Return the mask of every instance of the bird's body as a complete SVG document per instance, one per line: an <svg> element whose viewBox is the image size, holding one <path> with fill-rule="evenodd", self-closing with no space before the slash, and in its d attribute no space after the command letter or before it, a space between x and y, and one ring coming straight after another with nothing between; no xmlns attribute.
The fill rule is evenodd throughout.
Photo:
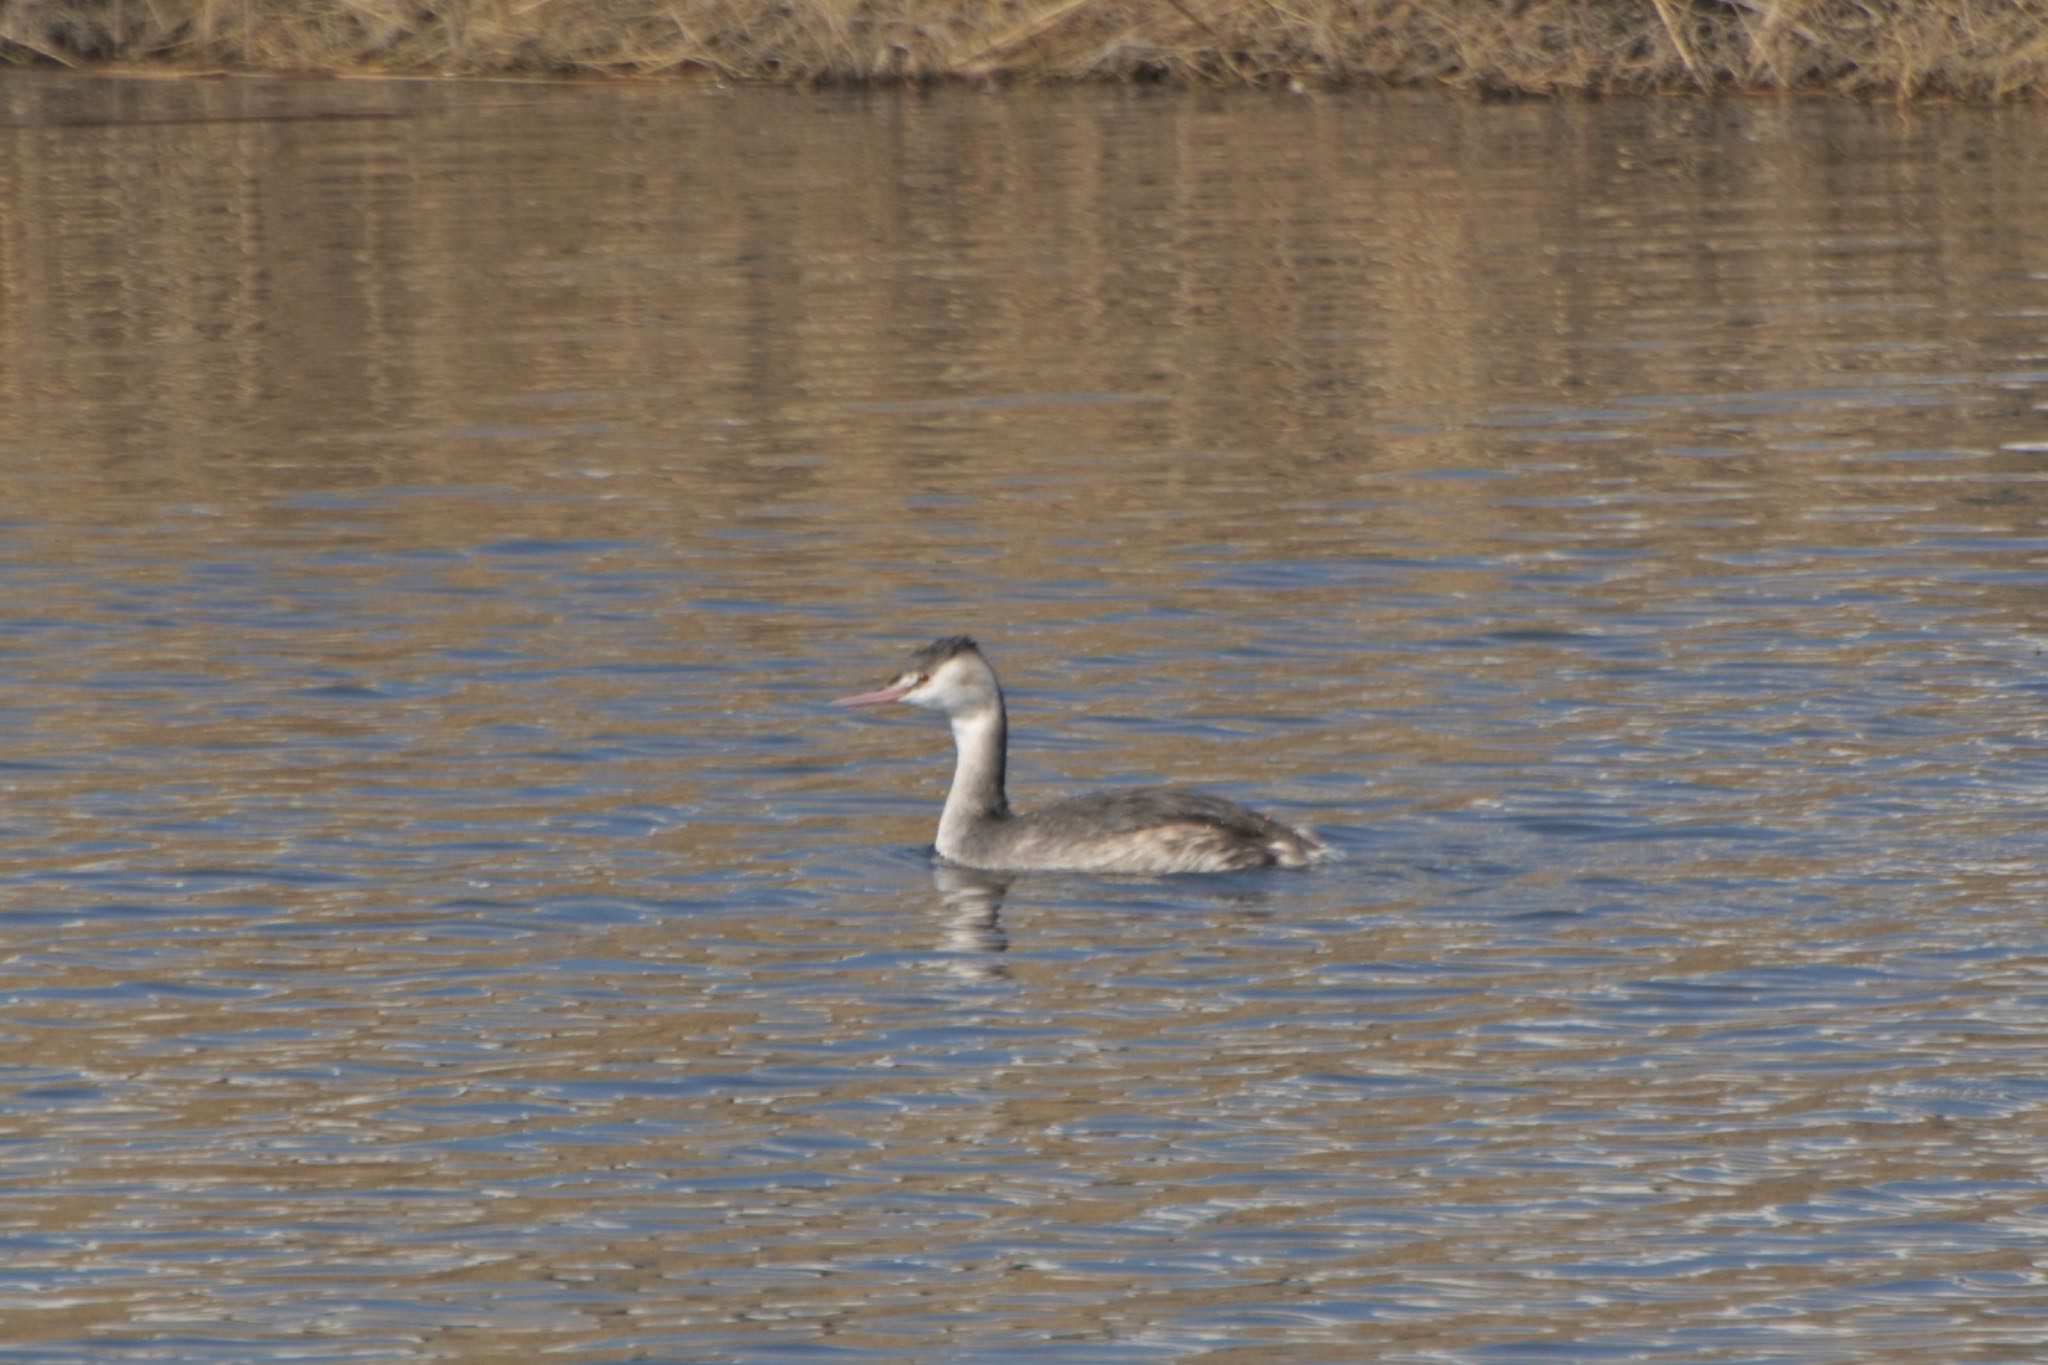
<svg viewBox="0 0 2048 1365"><path fill-rule="evenodd" d="M1302 866L1335 856L1313 833L1291 828L1219 796L1177 787L1118 788L1061 799L1022 814L1009 809L1005 787L1007 718L999 682L973 640L958 635L939 640L912 655L905 670L887 687L839 700L836 704L861 706L900 701L945 713L951 722L957 751L955 775L940 820L936 844L940 856L965 866L1004 871L1064 870L1144 874L1227 871L1267 866Z"/></svg>

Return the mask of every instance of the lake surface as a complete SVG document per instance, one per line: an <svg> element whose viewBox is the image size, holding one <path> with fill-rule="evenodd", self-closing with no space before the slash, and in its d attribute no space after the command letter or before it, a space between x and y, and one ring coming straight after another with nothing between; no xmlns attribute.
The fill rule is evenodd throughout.
<svg viewBox="0 0 2048 1365"><path fill-rule="evenodd" d="M667 86L105 81L12 73L0 82L0 1360L13 1361L1117 1362L2026 1362L2048 1332L2048 111L1662 101L1587 105L1109 91L810 95ZM931 716L831 711L937 634L979 635L1012 695L1014 799L1133 779L1198 783L1321 829L1347 860L1303 873L1162 879L975 876L930 860L951 749Z"/></svg>

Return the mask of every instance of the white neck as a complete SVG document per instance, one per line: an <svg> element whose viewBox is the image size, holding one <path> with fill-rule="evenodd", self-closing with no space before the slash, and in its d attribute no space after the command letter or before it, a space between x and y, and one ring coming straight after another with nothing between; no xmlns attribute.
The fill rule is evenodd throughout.
<svg viewBox="0 0 2048 1365"><path fill-rule="evenodd" d="M1006 719L999 703L993 707L950 717L956 748L956 769L939 824L937 847L942 854L952 856L972 826L1009 816L1005 787Z"/></svg>

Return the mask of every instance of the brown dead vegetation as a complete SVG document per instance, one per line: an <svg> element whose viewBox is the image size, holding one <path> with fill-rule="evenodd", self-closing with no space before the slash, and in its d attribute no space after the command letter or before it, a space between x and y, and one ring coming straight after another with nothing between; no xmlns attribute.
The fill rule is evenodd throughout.
<svg viewBox="0 0 2048 1365"><path fill-rule="evenodd" d="M2048 0L981 0L259 0L0 0L0 56L74 66L141 62L197 70L487 75L515 73L641 75L695 73L733 80L793 83L1106 78L1225 84L1441 86L1504 93L1782 90L1997 98L2048 93Z"/></svg>

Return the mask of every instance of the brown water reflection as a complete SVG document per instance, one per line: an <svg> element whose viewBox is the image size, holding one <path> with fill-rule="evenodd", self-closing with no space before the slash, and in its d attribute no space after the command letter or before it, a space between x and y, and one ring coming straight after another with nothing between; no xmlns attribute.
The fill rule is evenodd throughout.
<svg viewBox="0 0 2048 1365"><path fill-rule="evenodd" d="M0 1141L0 1356L72 1360L433 1358L989 1360L2010 1360L2039 1335L2044 1293L2039 805L2048 161L2040 111L1657 104L1486 106L1075 92L866 97L645 88L92 82L11 75L0 90L0 571L5 573ZM945 774L941 731L824 712L922 636L983 632L1018 704L1017 796L1117 777L1194 779L1324 826L1352 858L1311 876L1171 883L935 876L923 855Z"/></svg>

